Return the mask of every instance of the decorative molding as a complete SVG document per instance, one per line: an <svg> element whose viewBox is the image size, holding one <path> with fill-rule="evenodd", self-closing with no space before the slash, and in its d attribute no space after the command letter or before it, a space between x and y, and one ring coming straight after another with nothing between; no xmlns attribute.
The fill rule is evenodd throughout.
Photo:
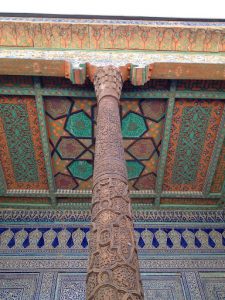
<svg viewBox="0 0 225 300"><path fill-rule="evenodd" d="M224 179L223 188L222 186L222 191L219 203L220 205L225 207L225 181Z"/></svg>
<svg viewBox="0 0 225 300"><path fill-rule="evenodd" d="M185 259L180 254L178 255L166 256L160 259L158 255L152 255L147 258L143 257L140 261L141 272L149 272L149 269L158 271L163 272L169 272L177 270L178 268L184 270L196 269L205 270L216 270L220 271L225 269L225 259L224 255L213 256L209 259L209 255L202 255L201 258L190 257ZM55 269L59 268L67 272L72 269L76 270L76 272L86 272L87 264L87 257L83 255L76 257L76 254L65 258L61 258L52 256L51 259L38 256L27 257L26 259L22 258L24 257L14 256L14 258L8 257L1 258L0 263L0 270L11 270L11 271L15 270L26 271L30 269L34 270Z"/></svg>
<svg viewBox="0 0 225 300"><path fill-rule="evenodd" d="M146 20L136 18L134 19L119 19L119 17L115 19L103 17L104 18L93 18L89 19L84 16L81 18L72 17L68 18L64 18L60 16L56 17L49 17L45 16L39 17L29 16L25 17L15 16L0 16L0 22L13 22L36 23L55 23L62 24L60 23L83 24L96 24L105 25L109 24L128 25L141 25L162 26L169 27L174 26L183 27L181 26L188 27L203 27L207 26L207 28L223 27L225 26L225 22L221 21L209 21L201 20L203 21L183 20L152 20L151 18Z"/></svg>
<svg viewBox="0 0 225 300"><path fill-rule="evenodd" d="M38 115L40 132L41 134L42 144L44 156L46 170L49 187L50 196L52 203L53 206L57 205L56 204L56 198L54 194L55 190L56 190L55 186L54 177L52 171L51 160L48 139L46 124L44 107L42 94L41 96L39 92L40 86L40 82L39 78L34 78L34 83L35 97Z"/></svg>
<svg viewBox="0 0 225 300"><path fill-rule="evenodd" d="M211 193L206 196L201 192L197 191L184 191L186 192L178 191L162 191L162 197L171 198L186 198L184 197L193 198L202 198L217 199L221 197L221 193ZM32 197L49 197L49 191L45 190L7 190L7 196L14 197L19 197L23 196ZM59 189L54 192L55 197L78 197L91 198L92 192L91 190L62 190ZM135 199L138 198L154 198L156 197L156 193L154 191L150 190L140 190L142 191L131 190L130 193L130 197Z"/></svg>
<svg viewBox="0 0 225 300"><path fill-rule="evenodd" d="M59 252L73 255L81 253L87 257L89 245L93 243L90 239L91 233L89 224L81 224L77 223L67 224L63 223L59 224L54 224L46 222L42 224L22 224L2 225L0 228L0 236L1 240L0 249L0 255L16 255L18 256L43 254L48 255L56 254ZM136 224L134 227L134 237L136 241L137 249L140 255L167 254L176 253L180 253L181 255L198 253L199 254L205 254L210 253L215 255L224 254L225 246L225 239L224 235L225 231L224 225L220 224L205 224L169 224L165 225L161 224Z"/></svg>
<svg viewBox="0 0 225 300"><path fill-rule="evenodd" d="M58 97L65 96L81 98L96 98L94 90L88 90L85 88L80 88L76 90L72 90L68 88L63 89L61 88L44 88L40 87L39 92L42 96L56 96ZM121 96L121 100L126 99L141 98L150 99L154 98L165 99L169 98L171 92L162 90L137 90L139 91L133 90L135 91L122 91ZM175 91L175 98L189 98L194 99L192 98L201 99L225 99L225 92L211 91L195 91L188 90L184 91ZM0 84L0 94L5 95L35 95L35 91L34 88L12 87L5 86Z"/></svg>
<svg viewBox="0 0 225 300"><path fill-rule="evenodd" d="M207 195L207 198L202 192L196 191L184 191L186 192L178 191L163 191L161 196L163 197L170 198L199 198L212 199L216 199L220 198L221 194L219 193L211 193Z"/></svg>
<svg viewBox="0 0 225 300"><path fill-rule="evenodd" d="M211 158L207 173L203 189L203 193L205 196L209 195L213 179L218 163L221 150L222 150L223 143L225 138L225 106L224 109L222 117L220 122L220 126L218 130L217 137L214 145L214 149Z"/></svg>
<svg viewBox="0 0 225 300"><path fill-rule="evenodd" d="M172 81L170 89L170 96L168 100L166 118L165 124L164 135L162 141L162 151L161 149L159 164L157 174L156 184L155 191L156 191L155 206L159 206L160 204L160 199L162 192L163 183L165 167L166 167L167 154L169 145L171 127L172 125L173 112L175 101L176 85L176 81Z"/></svg>
<svg viewBox="0 0 225 300"><path fill-rule="evenodd" d="M137 20L114 20L82 19L32 18L1 17L0 22L1 37L0 44L1 47L26 47L31 48L70 49L118 50L122 49L131 50L138 50L157 51L161 50L174 51L201 52L224 52L224 42L223 38L225 22L169 21Z"/></svg>
<svg viewBox="0 0 225 300"><path fill-rule="evenodd" d="M11 223L27 223L25 224L36 222L41 223L48 222L61 223L90 222L90 203L74 203L74 208L70 209L66 208L62 209L51 209L47 208L43 209L0 209L0 222L8 224ZM147 204L132 204L133 209L134 221L150 224L159 223L175 223L179 222L179 224L186 223L200 223L204 224L208 223L212 224L225 223L225 212L223 209L209 210L204 209L196 210L188 210L176 209L172 210L166 209L156 210L152 208Z"/></svg>

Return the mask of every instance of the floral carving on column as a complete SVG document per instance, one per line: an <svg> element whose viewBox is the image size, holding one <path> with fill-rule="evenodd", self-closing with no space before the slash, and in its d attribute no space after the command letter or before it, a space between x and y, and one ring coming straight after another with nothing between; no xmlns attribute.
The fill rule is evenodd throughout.
<svg viewBox="0 0 225 300"><path fill-rule="evenodd" d="M94 168L94 177L92 203L92 220L90 236L90 247L88 272L87 277L87 288L86 292L88 300L117 300L121 299L134 300L144 299L140 275L136 244L134 234L130 199L129 194L127 178L127 172L124 158L119 111L119 101L123 82L121 75L118 69L112 66L98 68L94 78L94 82L98 105L97 125Z"/></svg>

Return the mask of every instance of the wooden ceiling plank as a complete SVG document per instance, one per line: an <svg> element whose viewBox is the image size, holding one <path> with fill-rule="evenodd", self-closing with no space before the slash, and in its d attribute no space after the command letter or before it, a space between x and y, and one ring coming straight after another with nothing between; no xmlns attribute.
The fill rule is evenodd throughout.
<svg viewBox="0 0 225 300"><path fill-rule="evenodd" d="M172 81L171 83L170 90L170 96L168 100L168 101L165 124L164 135L162 141L162 146L160 156L159 164L157 172L156 186L155 190L156 192L155 205L157 208L160 204L160 199L162 192L163 183L167 157L168 148L169 146L170 134L172 123L173 113L175 102L176 85L176 81Z"/></svg>
<svg viewBox="0 0 225 300"><path fill-rule="evenodd" d="M207 173L206 178L203 189L203 193L206 197L207 196L209 195L212 183L216 170L218 164L219 158L222 148L225 137L225 106L224 108L222 118L220 123L220 127L219 127L216 140L214 145L214 149L211 158Z"/></svg>
<svg viewBox="0 0 225 300"><path fill-rule="evenodd" d="M3 95L24 95L28 96L33 95L31 96L35 95L35 92L33 88L29 88L15 87L17 88L13 87L10 87L1 85L0 88L0 94Z"/></svg>
<svg viewBox="0 0 225 300"><path fill-rule="evenodd" d="M55 193L56 190L54 178L52 170L52 167L50 153L48 137L46 124L45 115L45 111L44 107L43 98L41 94L41 86L39 77L34 77L34 81L35 97L38 115L39 123L39 127L41 135L42 144L46 169L49 188L49 191L52 205L54 208L57 204L57 201L54 193Z"/></svg>
<svg viewBox="0 0 225 300"><path fill-rule="evenodd" d="M193 98L198 99L218 99L222 100L225 99L225 92L209 91L208 90L204 91L194 91L188 90L186 91L177 91L176 94L176 98L193 99Z"/></svg>

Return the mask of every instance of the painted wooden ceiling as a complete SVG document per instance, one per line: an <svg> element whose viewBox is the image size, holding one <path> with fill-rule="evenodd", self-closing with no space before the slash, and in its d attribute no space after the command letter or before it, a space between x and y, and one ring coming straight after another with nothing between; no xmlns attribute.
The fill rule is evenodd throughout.
<svg viewBox="0 0 225 300"><path fill-rule="evenodd" d="M124 85L120 108L122 131L131 196L134 203L145 203L157 207L221 207L225 200L225 81L187 81L152 80L142 87L133 87L128 81ZM75 203L90 202L91 194L96 124L96 104L93 86L88 82L83 86L72 85L69 80L54 77L36 77L0 76L0 207L11 207L52 206L63 205L71 206Z"/></svg>

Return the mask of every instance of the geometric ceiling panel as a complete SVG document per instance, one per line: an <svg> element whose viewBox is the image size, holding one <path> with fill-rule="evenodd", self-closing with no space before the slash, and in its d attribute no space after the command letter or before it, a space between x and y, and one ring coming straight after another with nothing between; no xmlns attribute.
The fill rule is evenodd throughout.
<svg viewBox="0 0 225 300"><path fill-rule="evenodd" d="M128 179L132 179L137 178L139 177L144 168L144 167L140 162L136 161L130 161L130 160L126 162L128 177Z"/></svg>
<svg viewBox="0 0 225 300"><path fill-rule="evenodd" d="M90 178L92 176L93 172L93 168L92 164L87 161L89 160L74 160L69 166L68 164L68 169L72 175L73 177L78 178L82 180L86 180Z"/></svg>
<svg viewBox="0 0 225 300"><path fill-rule="evenodd" d="M71 115L67 118L67 122L65 128L69 133L75 137L84 138L91 138L92 136L92 122L90 118L86 115L84 111L80 111L82 112L77 112L73 114L69 114Z"/></svg>
<svg viewBox="0 0 225 300"><path fill-rule="evenodd" d="M59 101L62 99L59 99L57 96L56 98L52 97L51 100L52 101L46 101L46 106L48 113L51 118L56 119L63 116L67 115L68 112L71 107L72 104L70 100L65 97L65 99L63 99L63 101Z"/></svg>
<svg viewBox="0 0 225 300"><path fill-rule="evenodd" d="M124 141L125 156L127 160L128 176L130 180L130 188L137 190L154 190L157 174L157 168L160 155L160 149L162 141L164 127L166 107L167 101L164 99L142 99L138 100L127 100L121 101L122 113L122 133Z"/></svg>
<svg viewBox="0 0 225 300"><path fill-rule="evenodd" d="M156 99L152 99L151 102L146 100L141 102L141 107L144 115L157 122L158 119L158 121L160 120L162 116L165 111L165 106L163 102L161 102Z"/></svg>
<svg viewBox="0 0 225 300"><path fill-rule="evenodd" d="M136 141L128 147L127 152L136 157L143 160L148 160L154 151L155 149L154 140L150 139L140 139Z"/></svg>
<svg viewBox="0 0 225 300"><path fill-rule="evenodd" d="M57 189L76 189L81 190L86 189L90 190L92 186L95 134L96 102L90 99L80 99L69 97L58 97L57 100L53 97L44 97L47 125L48 129L53 169ZM154 189L156 175L165 118L166 101L161 99L157 100L137 100L121 101L122 132L124 139L124 145L127 162L128 176L131 189ZM57 114L51 111L55 105L57 108ZM139 179L143 176L143 179Z"/></svg>
<svg viewBox="0 0 225 300"><path fill-rule="evenodd" d="M156 178L156 174L152 173L151 174L147 174L142 176L136 181L134 185L137 190L141 190L146 189L146 186L148 186L150 190L153 190L155 186Z"/></svg>
<svg viewBox="0 0 225 300"><path fill-rule="evenodd" d="M129 112L122 120L122 133L123 137L130 138L132 138L141 137L143 133L147 130L147 127L145 123L145 119L137 114L132 112Z"/></svg>
<svg viewBox="0 0 225 300"><path fill-rule="evenodd" d="M55 175L55 179L56 185L61 187L63 189L68 189L72 190L76 188L78 185L75 179L68 175L60 173L59 173Z"/></svg>
<svg viewBox="0 0 225 300"><path fill-rule="evenodd" d="M38 116L35 101L33 97L23 96L0 96L0 158L6 182L7 189L48 189L48 186L41 140L39 128Z"/></svg>
<svg viewBox="0 0 225 300"><path fill-rule="evenodd" d="M165 173L163 191L202 191L204 184L215 142L223 111L224 102L220 100L215 101L205 100L192 100L178 99L175 103L172 126Z"/></svg>
<svg viewBox="0 0 225 300"><path fill-rule="evenodd" d="M62 159L71 159L76 158L79 156L81 156L82 152L86 151L85 147L77 140L74 139L69 137L62 137L58 144L56 148L56 150L61 158Z"/></svg>
<svg viewBox="0 0 225 300"><path fill-rule="evenodd" d="M130 189L138 191L148 190L149 192L133 193L140 200L149 202L156 199L162 206L183 205L197 206L202 205L218 205L224 200L220 194L225 181L225 140L221 141L223 133L221 129L222 116L225 103L224 100L213 100L214 92L225 91L225 81L203 81L181 80L177 81L177 91L188 91L188 99L175 98L173 113L168 109L168 121L166 128L165 137L170 140L168 146L166 139L163 150L167 152L166 161L162 160L161 169L157 169L162 147L162 140L164 133L167 105L164 91L161 99L146 99L149 87L150 94L154 89L150 85L157 84L157 93L161 93L157 81L148 82L148 87L134 87L125 83L123 94L127 97L126 91L134 94L133 98L120 99L120 112L124 149ZM0 206L7 204L22 204L48 205L54 201L54 197L62 197L63 191L58 191L59 195L54 195L50 166L46 164L49 176L50 190L49 194L44 191L40 194L33 190L49 190L44 157L47 148L44 142L45 125L41 122L42 116L38 115L41 111L40 98L37 104L35 96L22 96L0 96ZM41 82L45 82L45 87L49 89L49 95L53 92L63 96L43 96L46 119L52 170L56 187L60 190L91 191L92 185L97 110L96 101L86 96L89 90L94 94L92 85L86 88L73 85L67 79L44 77ZM33 89L33 77L11 76L0 76L0 89L8 88L11 93ZM212 91L212 100L206 100L195 98L190 98L196 91ZM79 199L79 192L76 196L68 195L64 197L68 203ZM209 197L191 193L188 197L190 191L210 192ZM21 190L31 190L34 194L27 195ZM4 194L6 185L11 195ZM157 173L165 176L157 181ZM43 93L43 84L37 92ZM158 195L151 195L154 190ZM186 195L179 196L180 191ZM159 188L155 191L156 183ZM50 83L46 87L46 80ZM63 87L68 89L62 92ZM165 91L165 85L161 89ZM48 92L45 88L44 93Z"/></svg>
<svg viewBox="0 0 225 300"><path fill-rule="evenodd" d="M69 97L58 97L57 99L62 108L61 114L59 108L53 120L51 110L53 106L52 102L55 106L55 97L45 97L44 100L46 114L46 118L49 135L49 140L51 147L51 153L53 170L56 186L59 189L87 189L87 190L91 189L92 182L94 151L94 137L93 133L94 123L94 105L96 105L95 101L88 99L80 99ZM67 110L63 109L67 106Z"/></svg>

